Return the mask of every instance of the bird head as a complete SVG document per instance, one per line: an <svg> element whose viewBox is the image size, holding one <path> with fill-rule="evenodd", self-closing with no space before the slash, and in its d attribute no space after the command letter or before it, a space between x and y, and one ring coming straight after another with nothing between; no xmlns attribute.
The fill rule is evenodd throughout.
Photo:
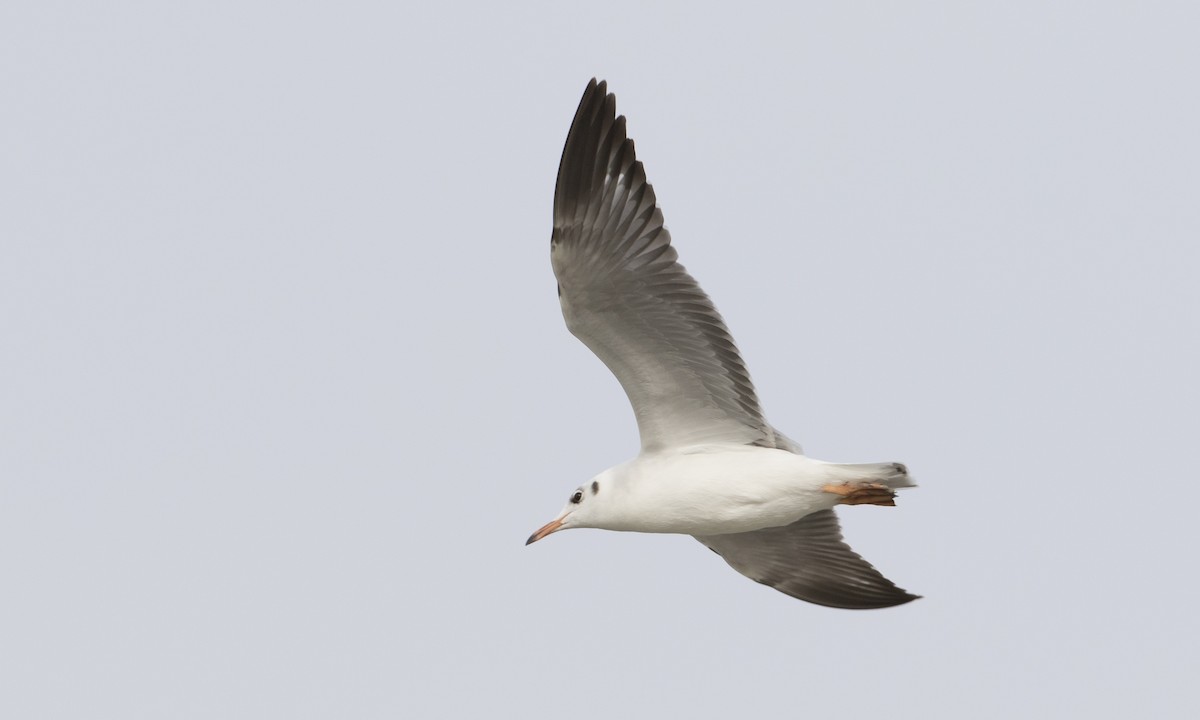
<svg viewBox="0 0 1200 720"><path fill-rule="evenodd" d="M593 523L600 511L601 502L599 498L600 484L599 479L594 479L588 483L574 490L570 496L567 503L556 518L534 532L527 540L526 545L533 543L559 530L580 527L598 527Z"/></svg>

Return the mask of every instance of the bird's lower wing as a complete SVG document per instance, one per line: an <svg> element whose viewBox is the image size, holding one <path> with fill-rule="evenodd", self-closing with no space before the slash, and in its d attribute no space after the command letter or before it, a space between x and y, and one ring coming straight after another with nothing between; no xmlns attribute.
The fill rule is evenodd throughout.
<svg viewBox="0 0 1200 720"><path fill-rule="evenodd" d="M718 554L739 573L796 598L824 606L853 609L883 608L907 603L919 597L896 586L848 546L843 540L836 514L831 510L823 510L809 515L790 525L742 533L695 537Z"/></svg>

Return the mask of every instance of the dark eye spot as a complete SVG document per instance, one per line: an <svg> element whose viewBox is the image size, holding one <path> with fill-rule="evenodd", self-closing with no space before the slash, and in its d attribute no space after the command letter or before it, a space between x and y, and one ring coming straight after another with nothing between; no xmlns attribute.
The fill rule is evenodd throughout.
<svg viewBox="0 0 1200 720"><path fill-rule="evenodd" d="M591 488L593 495L597 494L599 490L599 485L598 481L593 481L591 485Z"/></svg>
<svg viewBox="0 0 1200 720"><path fill-rule="evenodd" d="M574 504L580 503L582 499L582 491L577 490L571 497L570 502Z"/></svg>

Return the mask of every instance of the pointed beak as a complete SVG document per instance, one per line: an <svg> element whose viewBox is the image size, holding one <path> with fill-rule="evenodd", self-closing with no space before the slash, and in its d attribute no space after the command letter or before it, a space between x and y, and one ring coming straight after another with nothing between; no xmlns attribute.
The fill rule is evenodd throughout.
<svg viewBox="0 0 1200 720"><path fill-rule="evenodd" d="M531 544L553 533L561 528L563 524L563 518L559 518L548 523L532 534L527 540L526 545Z"/></svg>

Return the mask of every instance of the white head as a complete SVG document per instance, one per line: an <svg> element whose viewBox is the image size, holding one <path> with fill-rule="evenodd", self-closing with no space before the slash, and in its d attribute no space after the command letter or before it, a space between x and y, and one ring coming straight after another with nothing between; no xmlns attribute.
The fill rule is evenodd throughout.
<svg viewBox="0 0 1200 720"><path fill-rule="evenodd" d="M556 518L539 529L528 538L526 545L530 544L562 529L585 527L603 527L602 520L605 514L607 496L604 492L606 484L603 474L576 489L571 495L566 505Z"/></svg>

